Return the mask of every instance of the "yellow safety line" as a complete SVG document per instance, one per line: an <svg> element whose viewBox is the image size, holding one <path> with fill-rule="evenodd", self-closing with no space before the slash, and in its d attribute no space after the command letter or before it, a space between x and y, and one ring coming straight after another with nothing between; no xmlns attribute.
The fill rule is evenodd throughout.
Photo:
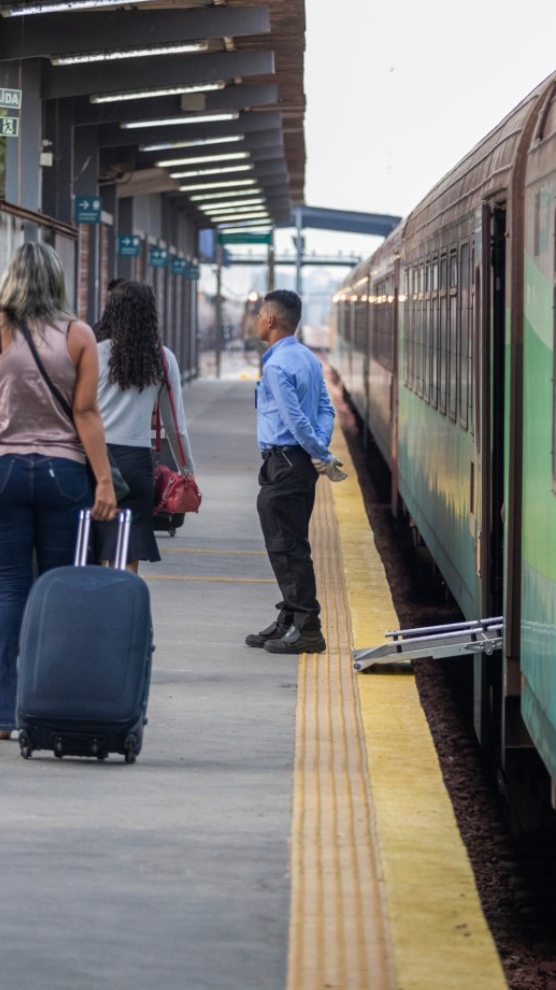
<svg viewBox="0 0 556 990"><path fill-rule="evenodd" d="M438 760L412 676L386 674L356 675L360 700L370 780L370 794L376 822L375 837L384 875L389 926L398 990L506 990L507 985L496 949L483 915L470 864L442 778ZM353 637L354 649L382 645L385 631L399 627L382 564L369 525L347 444L340 430L336 429L332 446L350 474L347 481L330 486L338 527ZM342 662L349 667L351 658L346 653Z"/></svg>
<svg viewBox="0 0 556 990"><path fill-rule="evenodd" d="M146 574L142 574L145 580L178 581L221 582L244 583L275 583L275 578L256 578L216 576L194 576L172 575Z"/></svg>
<svg viewBox="0 0 556 990"><path fill-rule="evenodd" d="M312 541L322 611L323 627L328 644L327 654L300 656L297 712L292 831L292 875L287 990L324 990L328 987L349 990L382 990L393 987L387 944L380 878L375 857L363 735L360 726L354 678L349 664L350 634L339 553L338 537L329 483L323 481L318 484L316 506L312 526Z"/></svg>

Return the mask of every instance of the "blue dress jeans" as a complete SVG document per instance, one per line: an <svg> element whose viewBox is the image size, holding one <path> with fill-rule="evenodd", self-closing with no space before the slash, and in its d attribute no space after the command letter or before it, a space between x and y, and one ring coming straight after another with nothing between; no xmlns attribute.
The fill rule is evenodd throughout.
<svg viewBox="0 0 556 990"><path fill-rule="evenodd" d="M79 509L92 505L92 491L86 466L66 458L8 454L0 456L0 730L15 729L18 642L25 604L37 570L41 574L56 567L73 563Z"/></svg>

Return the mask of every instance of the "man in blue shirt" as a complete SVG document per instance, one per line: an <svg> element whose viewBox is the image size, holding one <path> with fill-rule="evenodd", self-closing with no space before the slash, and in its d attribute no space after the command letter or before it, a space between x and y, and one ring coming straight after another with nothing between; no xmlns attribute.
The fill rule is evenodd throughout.
<svg viewBox="0 0 556 990"><path fill-rule="evenodd" d="M309 524L314 505L316 481L320 472L336 482L347 476L339 470L341 462L328 451L335 414L327 392L321 364L312 352L295 338L301 314L301 300L296 293L286 290L276 290L266 295L258 316L257 333L259 339L270 345L262 360L263 369L256 393L257 419L257 437L263 460L259 476L260 491L257 500L257 507L268 556L282 595L277 620L261 632L247 636L246 644L277 654L294 654L325 651L326 643L321 630L320 605L316 597L316 585L309 538Z"/></svg>

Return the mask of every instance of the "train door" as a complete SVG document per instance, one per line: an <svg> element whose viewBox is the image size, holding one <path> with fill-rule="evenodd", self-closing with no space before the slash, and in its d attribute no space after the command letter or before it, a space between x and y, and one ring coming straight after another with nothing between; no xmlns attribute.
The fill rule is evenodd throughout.
<svg viewBox="0 0 556 990"><path fill-rule="evenodd" d="M472 402L476 451L476 470L475 489L480 495L477 540L477 575L480 585L481 617L494 617L503 613L504 484L504 411L505 399L504 376L505 333L506 212L504 204L492 208L487 204L483 204L475 241L474 300ZM474 655L474 721L476 734L483 746L498 748L500 742L497 738L502 687L499 661L490 657Z"/></svg>

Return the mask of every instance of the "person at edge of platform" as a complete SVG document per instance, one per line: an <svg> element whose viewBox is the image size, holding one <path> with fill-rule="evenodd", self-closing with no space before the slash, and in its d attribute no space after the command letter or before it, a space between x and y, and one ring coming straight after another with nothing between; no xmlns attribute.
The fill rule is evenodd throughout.
<svg viewBox="0 0 556 990"><path fill-rule="evenodd" d="M130 489L130 493L118 502L121 509L132 509L132 519L127 569L137 573L140 560L156 562L161 559L154 532L153 518L154 496L153 465L151 451L151 418L155 402L159 403L161 419L175 460L179 465L179 450L165 374L165 363L175 404L178 429L186 465L180 472L194 476L195 468L185 418L179 367L174 353L162 344L155 296L152 287L142 282L120 279L109 292L105 309L96 327L99 361L98 402L109 449ZM114 560L117 534L116 524L99 523L94 526L95 558L105 564Z"/></svg>
<svg viewBox="0 0 556 990"><path fill-rule="evenodd" d="M247 635L245 642L248 646L262 648L273 654L321 653L327 649L321 628L320 605L316 596L316 583L309 539L309 524L315 501L315 487L320 473L338 482L347 476L340 469L343 463L328 450L335 415L324 380L321 362L295 336L301 314L301 301L297 293L287 290L274 290L265 296L258 316L257 338L270 346L262 358L262 376L256 388L257 438L262 455L257 508L266 548L283 600L277 604L278 618L259 633Z"/></svg>
<svg viewBox="0 0 556 990"><path fill-rule="evenodd" d="M15 251L0 282L0 739L10 739L15 729L18 643L23 612L34 577L34 558L40 574L59 566L72 565L80 509L92 506L92 518L108 520L115 515L117 507L103 429L97 403L98 360L96 340L90 327L76 318L68 308L63 267L57 253L47 244L28 242ZM60 397L72 408L71 420L41 374L34 352ZM86 457L97 481L92 492Z"/></svg>

